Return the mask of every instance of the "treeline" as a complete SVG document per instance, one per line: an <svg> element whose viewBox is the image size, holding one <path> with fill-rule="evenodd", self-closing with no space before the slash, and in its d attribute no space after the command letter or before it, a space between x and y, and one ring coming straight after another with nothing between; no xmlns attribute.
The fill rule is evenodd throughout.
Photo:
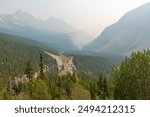
<svg viewBox="0 0 150 117"><path fill-rule="evenodd" d="M13 77L8 80L2 79L0 81L0 99L24 99L47 100L51 99L54 100L76 100L74 99L86 100L90 99L95 100L105 100L109 99L124 100L130 99L131 100L137 100L139 99L146 100L150 99L150 50L142 52L137 52L133 53L128 57L124 60L119 68L114 66L112 69L112 75L104 74L100 74L98 79L89 78L89 76L75 72L71 75L70 74L61 77L55 74L50 73L45 71L43 59L44 59L42 54L40 54L39 61L38 66L39 64L39 72L37 72L32 62L28 61L25 68L24 73L26 77L22 78L17 78Z"/></svg>

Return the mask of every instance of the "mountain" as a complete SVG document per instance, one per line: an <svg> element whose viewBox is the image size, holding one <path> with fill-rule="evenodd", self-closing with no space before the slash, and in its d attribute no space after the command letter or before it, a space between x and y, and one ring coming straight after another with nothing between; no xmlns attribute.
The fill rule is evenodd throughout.
<svg viewBox="0 0 150 117"><path fill-rule="evenodd" d="M81 73L85 74L89 76L99 76L100 73L109 74L111 73L112 62L108 59L104 57L97 56L81 55L74 55L74 59L73 60L77 70Z"/></svg>
<svg viewBox="0 0 150 117"><path fill-rule="evenodd" d="M51 17L49 18L45 21L34 18L33 16L23 11L19 10L17 10L14 14L10 15L0 15L0 32L3 33L11 34L38 41L43 43L59 51L73 50L77 50L80 47L89 42L84 40L86 39L90 41L92 38L92 37L85 33L76 29L64 21L60 19L54 18L56 17Z"/></svg>
<svg viewBox="0 0 150 117"><path fill-rule="evenodd" d="M65 53L53 54L49 52L43 51L47 54L55 60L56 60L58 71L59 72L58 75L61 76L65 75L69 73L69 74L73 74L74 72L75 71L76 71L82 74L90 76L97 76L101 73L109 74L111 72L111 68L112 64L108 59L103 57L97 56L91 55L93 56L87 55L70 54Z"/></svg>
<svg viewBox="0 0 150 117"><path fill-rule="evenodd" d="M62 53L58 53L53 50L50 49L43 44L39 43L39 42L24 38L7 34L4 34L0 33L0 77L18 76L19 75L24 74L24 71L26 66L26 62L30 60L33 64L37 71L39 68L39 57L42 51L43 55L44 64L49 72L53 74L57 74L61 76L71 72L71 74L75 71L89 75L94 76L92 75L97 76L100 72L105 73L110 73L111 67L111 62L105 58L101 57L93 56L77 55Z"/></svg>
<svg viewBox="0 0 150 117"><path fill-rule="evenodd" d="M101 53L109 53L119 55L128 55L133 51L140 51L144 49L150 49L150 42L149 44L150 38L150 3L147 3L129 12L122 17L119 21L112 25L108 27L102 32L100 36L99 36L93 41L84 47L83 50L96 52Z"/></svg>
<svg viewBox="0 0 150 117"><path fill-rule="evenodd" d="M73 40L74 44L80 48L85 45L93 39L93 37L86 33L75 28L69 24L64 21L64 20L53 17L48 18L45 22L46 22L44 26L46 29L47 30L50 32L58 33L62 34L61 33L70 35L72 40Z"/></svg>
<svg viewBox="0 0 150 117"><path fill-rule="evenodd" d="M17 76L23 74L26 66L26 62L30 60L34 65L35 68L38 69L39 60L40 54L43 50L44 49L52 53L55 53L56 55L56 52L48 49L45 45L42 45L42 44L35 41L34 41L20 37L11 35L5 34L0 33L0 69L0 75L1 79L3 76L4 78L10 76ZM45 54L43 54L44 58L44 63L48 66L50 71L54 73L58 72L57 71L57 68L54 60Z"/></svg>

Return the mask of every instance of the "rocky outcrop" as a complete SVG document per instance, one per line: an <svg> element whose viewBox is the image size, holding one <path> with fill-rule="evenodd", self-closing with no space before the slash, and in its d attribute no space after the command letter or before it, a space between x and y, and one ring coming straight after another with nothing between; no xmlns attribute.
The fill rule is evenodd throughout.
<svg viewBox="0 0 150 117"><path fill-rule="evenodd" d="M73 74L73 73L76 69L75 64L74 66L73 58L74 60L73 56L67 57L63 55L62 54L58 55L53 54L46 51L44 51L44 52L54 59L56 60L57 66L59 72L58 75L61 76L69 74Z"/></svg>

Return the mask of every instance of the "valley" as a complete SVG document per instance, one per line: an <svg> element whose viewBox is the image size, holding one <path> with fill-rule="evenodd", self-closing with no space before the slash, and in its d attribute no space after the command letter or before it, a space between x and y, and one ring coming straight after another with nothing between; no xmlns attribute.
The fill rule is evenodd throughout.
<svg viewBox="0 0 150 117"><path fill-rule="evenodd" d="M76 100L129 100L146 100L150 99L150 25L150 2L135 9L130 11L124 15L115 23L105 28L101 34L95 38L85 32L74 27L62 19L51 16L45 20L38 19L28 13L18 9L14 14L4 14L0 15L0 99L9 100Z"/></svg>

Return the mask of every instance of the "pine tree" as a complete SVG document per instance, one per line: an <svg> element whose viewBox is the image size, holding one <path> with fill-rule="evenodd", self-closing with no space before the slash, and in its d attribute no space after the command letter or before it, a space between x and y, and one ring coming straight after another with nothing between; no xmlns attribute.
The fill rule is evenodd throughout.
<svg viewBox="0 0 150 117"><path fill-rule="evenodd" d="M103 99L107 99L108 98L108 94L107 81L106 76L103 81Z"/></svg>
<svg viewBox="0 0 150 117"><path fill-rule="evenodd" d="M26 64L25 74L28 76L26 77L30 79L28 80L32 80L34 76L34 70L35 72L33 64L32 65L31 61L28 61Z"/></svg>
<svg viewBox="0 0 150 117"><path fill-rule="evenodd" d="M105 75L101 73L99 77L98 84L98 94L99 98L104 100L107 99L108 95L107 81L107 80Z"/></svg>
<svg viewBox="0 0 150 117"><path fill-rule="evenodd" d="M94 100L96 99L97 93L97 83L95 81L91 81L90 88L91 99Z"/></svg>
<svg viewBox="0 0 150 117"><path fill-rule="evenodd" d="M43 54L41 52L40 57L40 65L39 63L40 71L39 78L41 79L45 79L44 70L43 58Z"/></svg>
<svg viewBox="0 0 150 117"><path fill-rule="evenodd" d="M102 73L101 73L98 80L98 95L100 99L104 99L103 98L104 91L103 93L104 89L103 85L104 86L103 84L103 78L104 80L103 76L104 77Z"/></svg>
<svg viewBox="0 0 150 117"><path fill-rule="evenodd" d="M72 81L68 81L68 84L67 82L65 90L67 95L70 100L72 95L73 91L72 93L73 89L73 82Z"/></svg>

